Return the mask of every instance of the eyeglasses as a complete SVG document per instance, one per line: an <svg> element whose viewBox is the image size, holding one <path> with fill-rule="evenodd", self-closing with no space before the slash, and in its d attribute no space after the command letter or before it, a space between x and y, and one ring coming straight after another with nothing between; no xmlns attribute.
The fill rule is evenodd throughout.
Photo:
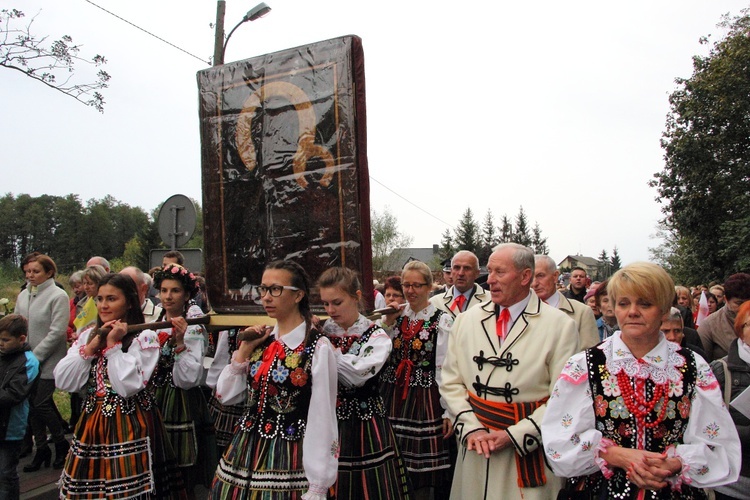
<svg viewBox="0 0 750 500"><path fill-rule="evenodd" d="M427 283L402 283L402 288L405 289L413 288L416 292L420 290L425 286L427 286Z"/></svg>
<svg viewBox="0 0 750 500"><path fill-rule="evenodd" d="M299 287L289 286L273 285L269 286L259 285L255 287L255 288L260 297L264 297L268 292L273 297L279 297L285 289L297 291L301 289L297 288Z"/></svg>

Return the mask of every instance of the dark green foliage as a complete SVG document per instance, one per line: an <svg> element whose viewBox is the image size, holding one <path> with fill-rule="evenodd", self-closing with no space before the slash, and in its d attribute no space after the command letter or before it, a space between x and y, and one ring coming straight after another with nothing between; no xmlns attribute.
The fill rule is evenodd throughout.
<svg viewBox="0 0 750 500"><path fill-rule="evenodd" d="M84 206L76 195L60 196L43 195L38 197L22 194L15 197L11 194L7 194L0 199L0 211L3 215L0 221L0 261L16 267L24 256L33 251L37 251L50 255L55 261L61 272L69 272L82 267L91 256L101 255L111 259L121 256L124 252L126 243L132 238L147 230L152 223L145 211L139 207L131 207L108 196L100 200L91 199Z"/></svg>
<svg viewBox="0 0 750 500"><path fill-rule="evenodd" d="M678 281L684 283L697 283L721 280L738 271L747 271L750 265L750 205L748 196L750 189L750 38L748 32L750 21L747 10L743 10L742 15L734 18L725 17L719 27L728 28L727 37L714 43L708 55L693 57L693 75L688 79L677 78L678 89L668 98L671 106L661 144L665 152L665 168L649 183L658 190L657 200L663 203L664 218L661 222L661 233L671 239L653 252ZM705 37L700 43L709 43Z"/></svg>

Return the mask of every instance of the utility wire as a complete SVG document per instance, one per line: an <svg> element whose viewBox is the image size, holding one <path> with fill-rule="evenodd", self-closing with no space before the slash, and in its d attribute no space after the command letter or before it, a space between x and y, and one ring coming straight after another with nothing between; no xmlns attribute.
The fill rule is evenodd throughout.
<svg viewBox="0 0 750 500"><path fill-rule="evenodd" d="M150 32L112 12L96 4L90 0L84 0L88 3L96 7L118 19L165 43L170 46L201 61L210 64L210 61L205 61L199 57ZM421 211L452 229L454 229L452 225L446 222L422 208L371 176L369 177L371 179L381 186Z"/></svg>
<svg viewBox="0 0 750 500"><path fill-rule="evenodd" d="M207 61L168 41L127 20L116 14L96 4L90 0L84 0L88 3L98 8L120 20L132 26L178 50L195 58L199 60L204 63L210 64L210 61Z"/></svg>
<svg viewBox="0 0 750 500"><path fill-rule="evenodd" d="M413 206L431 217L448 226L449 228L454 229L452 225L446 222L422 208L406 198L376 179L370 175L370 179L374 181L381 186L397 196Z"/></svg>

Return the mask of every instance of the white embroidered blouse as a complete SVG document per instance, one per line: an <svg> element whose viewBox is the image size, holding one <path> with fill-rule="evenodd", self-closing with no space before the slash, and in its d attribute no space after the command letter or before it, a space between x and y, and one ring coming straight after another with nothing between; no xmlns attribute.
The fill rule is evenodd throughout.
<svg viewBox="0 0 750 500"><path fill-rule="evenodd" d="M347 353L342 353L340 349L334 349L337 361L339 382L348 387L361 387L371 378L377 374L386 362L392 349L392 342L389 336L382 328L378 328L370 336L368 340L357 349L352 345ZM374 323L361 314L350 328L345 330L331 319L327 320L323 328L323 333L329 337L354 336L359 337L372 326Z"/></svg>
<svg viewBox="0 0 750 500"><path fill-rule="evenodd" d="M186 390L198 386L203 375L203 358L205 353L207 341L205 334L205 329L200 325L189 325L184 336L184 343L187 349L175 355L172 373L173 382L176 387ZM185 315L186 319L202 317L204 315L201 309L196 305L191 305ZM156 331L158 337L160 333L165 333L171 337L173 334L173 328L165 328Z"/></svg>
<svg viewBox="0 0 750 500"><path fill-rule="evenodd" d="M333 347L328 339L321 337L316 344L312 364L312 392L307 417L306 431L303 440L303 467L310 486L309 491L303 495L303 500L325 500L327 491L336 481L338 466L338 426L335 408L337 393L337 365ZM239 363L233 358L220 374L216 387L216 397L222 404L229 405L241 403L246 396L249 361ZM304 340L307 325L303 322L292 331L278 338L278 326L274 327L271 336L282 342L290 349L296 349Z"/></svg>
<svg viewBox="0 0 750 500"><path fill-rule="evenodd" d="M588 379L588 370L585 352L579 352L568 360L551 394L542 423L542 437L546 456L555 475L566 477L575 477L589 475L599 470L603 461L598 456L603 435L595 426L595 410ZM698 488L711 487L735 481L739 473L740 463L740 447L736 429L724 404L718 384L705 360L693 353L697 370L696 385L682 444L677 444L670 454L679 458L684 463L680 481L669 481L674 485L682 481ZM607 370L611 376L603 381L605 395L620 396L616 375L622 370L631 378L649 379L658 384L669 383L669 395L679 396L682 391L682 377L678 368L687 362L678 351L680 346L668 341L661 333L658 345L638 362L621 338L619 331L596 347L604 351ZM623 404L611 411L629 412Z"/></svg>

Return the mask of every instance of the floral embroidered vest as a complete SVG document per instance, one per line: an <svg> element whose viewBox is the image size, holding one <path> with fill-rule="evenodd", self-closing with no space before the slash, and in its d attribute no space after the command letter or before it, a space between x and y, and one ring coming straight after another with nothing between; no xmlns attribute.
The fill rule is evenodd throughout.
<svg viewBox="0 0 750 500"><path fill-rule="evenodd" d="M152 409L154 399L152 391L147 387L128 398L124 398L113 389L108 374L108 358L100 356L92 360L86 390L86 395L83 408L86 413L91 414L95 409L97 400L101 400L102 413L107 417L112 417L119 407L124 414L131 414L138 406L147 412Z"/></svg>
<svg viewBox="0 0 750 500"><path fill-rule="evenodd" d="M379 376L376 374L368 379L364 385L359 387L347 387L339 382L336 407L337 419L342 420L357 419L368 420L375 415L382 417L386 416L384 404L379 392ZM335 335L327 336L334 348L340 349L343 355L349 353L357 355L375 331L381 330L379 326L372 324L361 336L355 335L345 335L341 336ZM366 351L363 356L368 356Z"/></svg>
<svg viewBox="0 0 750 500"><path fill-rule="evenodd" d="M428 320L411 320L406 316L402 316L397 319L394 328L397 332L393 342L393 349L381 376L382 381L396 384L397 380L408 381L408 386L416 386L428 388L435 384L435 368L438 327L441 316L447 313L437 308L435 312Z"/></svg>
<svg viewBox="0 0 750 500"><path fill-rule="evenodd" d="M594 405L596 429L619 446L636 449L637 445L636 420L625 405L617 377L608 372L605 353L596 347L586 350L590 389ZM681 384L670 383L666 402L667 406L662 423L652 428L638 429L638 433L645 433L646 450L662 453L672 444L681 444L690 414L691 404L695 389L697 371L694 359L690 352L683 350L676 351L686 359L685 364L678 368L682 375ZM613 476L607 481L600 471L584 478L574 478L570 480L575 484L585 480L585 490L592 492L594 498L635 499L639 491L627 478L624 470L615 467ZM649 490L645 492L645 499L702 499L706 497L702 490L683 484L681 491L672 491L669 486L657 491ZM654 416L661 413L665 399L661 400L647 418L648 423L654 421ZM646 398L653 397L654 383L649 379L646 383Z"/></svg>
<svg viewBox="0 0 750 500"><path fill-rule="evenodd" d="M160 354L158 362L149 382L149 386L155 389L169 386L175 388L172 377L175 358L174 354L175 346L169 331L162 330L157 332L160 345Z"/></svg>
<svg viewBox="0 0 750 500"><path fill-rule="evenodd" d="M312 366L314 347L323 334L313 328L308 343L303 342L296 349L290 349L282 342L270 339L253 351L249 359L250 369L247 380L248 394L244 413L238 423L239 429L245 432L255 431L262 437L267 439L278 437L290 441L296 441L304 436L308 411L312 392ZM265 361L270 364L268 371L256 379L256 375Z"/></svg>

